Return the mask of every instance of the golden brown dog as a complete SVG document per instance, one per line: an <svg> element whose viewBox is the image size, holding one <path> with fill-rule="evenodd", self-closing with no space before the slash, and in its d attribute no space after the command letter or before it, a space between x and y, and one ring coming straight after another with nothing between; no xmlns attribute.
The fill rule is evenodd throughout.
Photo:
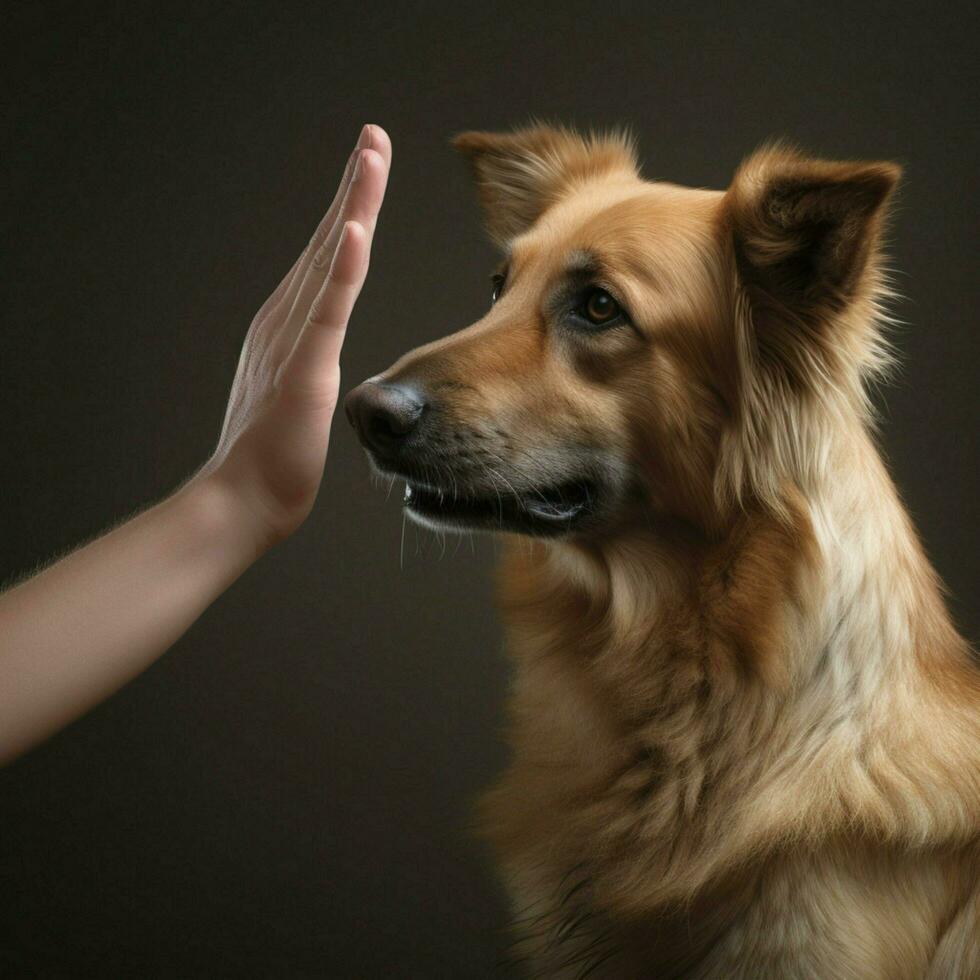
<svg viewBox="0 0 980 980"><path fill-rule="evenodd" d="M893 163L827 163L774 144L749 157L724 193L641 180L629 141L536 126L507 135L468 133L455 141L472 163L491 235L504 252L489 313L475 325L412 352L350 395L347 410L378 468L407 480L406 509L425 524L514 531L501 571L502 601L515 668L510 708L511 767L485 800L484 814L514 900L517 957L541 977L931 979L980 978L980 668L944 610L940 586L875 448L864 385L885 366L879 238L886 205L900 174Z"/></svg>

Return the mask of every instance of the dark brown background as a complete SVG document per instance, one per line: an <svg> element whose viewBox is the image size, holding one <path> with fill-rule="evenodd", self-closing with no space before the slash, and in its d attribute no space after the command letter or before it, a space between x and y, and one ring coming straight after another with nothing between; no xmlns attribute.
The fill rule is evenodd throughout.
<svg viewBox="0 0 980 980"><path fill-rule="evenodd" d="M510 126L535 114L590 126L626 122L636 127L649 175L697 185L724 186L741 156L775 133L827 155L893 157L908 168L893 236L904 373L882 396L884 449L967 632L976 637L977 363L975 21L945 5L926 11L881 4L639 4L629 16L617 5L394 5L312 2L186 6L21 4L5 16L3 161L5 233L0 360L2 494L0 576L10 579L169 491L205 458L216 437L241 341L252 314L306 241L364 120L387 126L396 156L370 277L345 349L345 389L407 349L470 322L486 308L491 264L464 169L446 145L454 130ZM497 733L507 673L488 590L493 544L446 543L408 529L400 568L400 507L369 483L366 465L346 424L337 424L321 501L305 529L244 576L162 661L122 693L0 776L0 972L3 976L194 977L481 977L494 975L504 908L484 852L467 834L471 800L506 757Z"/></svg>

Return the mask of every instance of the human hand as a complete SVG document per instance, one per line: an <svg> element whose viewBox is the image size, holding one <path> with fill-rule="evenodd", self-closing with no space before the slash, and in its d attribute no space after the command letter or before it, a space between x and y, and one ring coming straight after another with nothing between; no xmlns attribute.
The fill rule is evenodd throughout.
<svg viewBox="0 0 980 980"><path fill-rule="evenodd" d="M391 153L389 137L378 126L366 126L350 159L335 199L303 254L255 317L244 344L218 446L205 467L179 491L0 596L0 766L13 759L118 689L172 645L205 608L272 543L293 531L309 513L320 484L339 385L339 357L347 321L366 275L371 240L385 189Z"/></svg>
<svg viewBox="0 0 980 980"><path fill-rule="evenodd" d="M218 446L195 480L207 480L229 490L253 519L262 544L266 546L291 534L310 513L321 481L340 381L339 357L348 320L367 273L371 241L384 194L391 157L391 142L382 128L370 124L363 129L333 201L304 252L254 318L243 347Z"/></svg>

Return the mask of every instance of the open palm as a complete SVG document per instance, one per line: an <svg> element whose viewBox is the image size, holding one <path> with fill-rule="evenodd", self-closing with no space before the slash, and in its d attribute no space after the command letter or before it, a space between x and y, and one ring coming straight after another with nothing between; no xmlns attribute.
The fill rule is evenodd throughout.
<svg viewBox="0 0 980 980"><path fill-rule="evenodd" d="M391 157L391 145L386 133L374 125L364 127L333 201L303 253L254 318L243 347L218 446L202 473L226 483L259 518L273 541L287 535L297 528L311 509L321 481L340 380L339 357L349 317L367 273L371 241L384 194Z"/></svg>

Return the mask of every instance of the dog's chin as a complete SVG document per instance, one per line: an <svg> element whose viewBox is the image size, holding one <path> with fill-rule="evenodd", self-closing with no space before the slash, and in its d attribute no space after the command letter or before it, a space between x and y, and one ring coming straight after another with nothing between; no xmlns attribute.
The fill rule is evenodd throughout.
<svg viewBox="0 0 980 980"><path fill-rule="evenodd" d="M562 480L541 488L520 492L501 486L492 490L468 492L457 489L444 489L413 481L406 482L404 505L406 513L419 524L436 530L509 532L538 537L555 537L577 533L595 522L600 510L601 489L594 479L583 477Z"/></svg>

